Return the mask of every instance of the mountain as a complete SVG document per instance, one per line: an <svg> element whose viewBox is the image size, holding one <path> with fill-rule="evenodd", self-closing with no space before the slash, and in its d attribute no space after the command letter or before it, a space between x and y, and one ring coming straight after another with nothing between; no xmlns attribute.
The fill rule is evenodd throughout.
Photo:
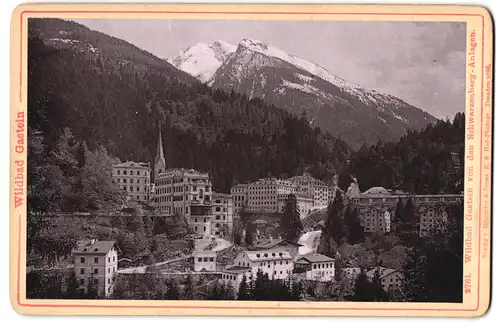
<svg viewBox="0 0 500 323"><path fill-rule="evenodd" d="M319 178L329 180L352 151L346 142L310 126L308 121L256 98L251 99L235 92L211 88L165 61L124 41L89 29L77 23L54 19L29 19L28 59L28 116L29 134L38 133L45 148L40 157L41 163L60 149L55 145L71 137L78 142L85 142L89 151L104 150L110 155L121 160L148 161L153 162L160 124L167 167L191 168L210 173L216 191L229 192L231 186L237 183L254 181L263 177L285 177L308 172Z"/></svg>
<svg viewBox="0 0 500 323"><path fill-rule="evenodd" d="M194 76L204 83L209 82L213 75L216 71L228 57L232 53L236 51L236 46L228 44L220 40L215 42L197 44L181 52L179 56L168 59L168 62L179 69L184 71Z"/></svg>
<svg viewBox="0 0 500 323"><path fill-rule="evenodd" d="M236 46L225 46L224 55L220 55L216 63L213 59L208 70L203 64L203 57L216 55L214 50L200 51L204 55L197 56L195 51L191 51L184 62L182 55L175 58L176 66L214 87L244 93L251 98L258 97L283 109L298 115L305 113L311 124L340 137L356 147L381 141L396 141L409 130L424 128L427 124L436 122L436 118L394 96L363 88L348 82L318 65L287 53L282 50L260 41L244 39ZM191 48L210 48L209 44L198 44ZM196 66L188 62L199 61ZM235 48L234 52L228 51Z"/></svg>

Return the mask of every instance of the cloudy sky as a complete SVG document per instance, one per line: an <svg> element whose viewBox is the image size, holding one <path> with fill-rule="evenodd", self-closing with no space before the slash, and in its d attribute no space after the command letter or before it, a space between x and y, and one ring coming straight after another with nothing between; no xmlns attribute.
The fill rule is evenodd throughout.
<svg viewBox="0 0 500 323"><path fill-rule="evenodd" d="M465 23L425 22L392 22L284 21L212 20L153 20L81 19L76 21L88 27L125 40L162 58L177 56L181 50L200 42L208 42L214 40L222 40L236 45L243 38L261 40L292 54L318 64L348 81L369 88L392 94L440 118L453 117L455 113L465 110L465 74L466 28Z"/></svg>

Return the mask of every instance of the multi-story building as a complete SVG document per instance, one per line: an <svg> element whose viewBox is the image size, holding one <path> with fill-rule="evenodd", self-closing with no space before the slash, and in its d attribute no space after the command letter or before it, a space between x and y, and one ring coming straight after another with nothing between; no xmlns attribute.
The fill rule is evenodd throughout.
<svg viewBox="0 0 500 323"><path fill-rule="evenodd" d="M114 241L98 241L94 239L89 241L79 241L76 248L72 253L74 258L74 268L80 291L87 291L89 284L89 279L94 279L93 286L95 286L99 296L104 297L110 296L113 292L114 278L118 268L118 258L119 248Z"/></svg>
<svg viewBox="0 0 500 323"><path fill-rule="evenodd" d="M203 270L206 271L216 271L216 252L210 251L194 251L192 254L194 266L194 270L198 272Z"/></svg>
<svg viewBox="0 0 500 323"><path fill-rule="evenodd" d="M232 232L233 224L233 211L234 213L233 199L230 194L216 193L214 192L212 196L212 214L211 225L212 223L211 233L216 236L223 237L228 235Z"/></svg>
<svg viewBox="0 0 500 323"><path fill-rule="evenodd" d="M329 257L321 254L309 254L299 257L295 263L295 269L301 269L305 271L306 275L306 279L310 280L323 281L330 281L334 278L335 272L335 267L334 265L335 259Z"/></svg>
<svg viewBox="0 0 500 323"><path fill-rule="evenodd" d="M127 162L116 164L112 166L112 180L115 185L127 192L130 197L143 202L148 202L151 188L150 181L151 172L149 163L127 161Z"/></svg>
<svg viewBox="0 0 500 323"><path fill-rule="evenodd" d="M297 186L286 180L270 178L271 179L261 179L256 182L248 184L248 200L247 207L249 212L259 212L268 213L281 212L281 211L278 199L280 195L288 194L297 192Z"/></svg>
<svg viewBox="0 0 500 323"><path fill-rule="evenodd" d="M295 176L288 179L293 185L297 186L300 191L312 197L313 197L313 208L322 208L327 207L331 197L330 188L327 184L320 180L313 177L308 173L304 173L303 175Z"/></svg>
<svg viewBox="0 0 500 323"><path fill-rule="evenodd" d="M243 251L238 254L234 260L234 266L241 267L250 267L254 277L260 268L264 273L267 273L270 279L285 279L293 270L293 259L289 252L282 248L275 248L275 249L248 251Z"/></svg>
<svg viewBox="0 0 500 323"><path fill-rule="evenodd" d="M231 195L233 199L234 205L234 211L237 212L247 205L248 201L248 184L239 184L231 188Z"/></svg>

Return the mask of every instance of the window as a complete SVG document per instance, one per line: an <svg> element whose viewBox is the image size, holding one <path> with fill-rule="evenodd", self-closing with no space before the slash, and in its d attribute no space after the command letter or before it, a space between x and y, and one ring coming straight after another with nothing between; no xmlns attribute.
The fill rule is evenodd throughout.
<svg viewBox="0 0 500 323"><path fill-rule="evenodd" d="M97 264L98 262L98 257L94 257L94 263Z"/></svg>
<svg viewBox="0 0 500 323"><path fill-rule="evenodd" d="M98 274L98 268L94 268L94 274Z"/></svg>
<svg viewBox="0 0 500 323"><path fill-rule="evenodd" d="M276 271L274 271L274 275L276 275Z"/></svg>
<svg viewBox="0 0 500 323"><path fill-rule="evenodd" d="M110 273L111 268L109 266L108 269L108 273Z"/></svg>
<svg viewBox="0 0 500 323"><path fill-rule="evenodd" d="M202 262L202 258L200 256L198 259L198 262Z"/></svg>
<svg viewBox="0 0 500 323"><path fill-rule="evenodd" d="M85 284L84 279L80 279L80 285L84 285Z"/></svg>
<svg viewBox="0 0 500 323"><path fill-rule="evenodd" d="M109 277L108 279L108 284L112 283L111 282L111 279Z"/></svg>
<svg viewBox="0 0 500 323"><path fill-rule="evenodd" d="M111 262L111 257L108 257L108 262Z"/></svg>
<svg viewBox="0 0 500 323"><path fill-rule="evenodd" d="M113 261L115 261L115 256L113 256Z"/></svg>
<svg viewBox="0 0 500 323"><path fill-rule="evenodd" d="M80 268L80 274L85 274L85 268Z"/></svg>
<svg viewBox="0 0 500 323"><path fill-rule="evenodd" d="M212 262L214 261L214 258L212 257L210 257L209 261Z"/></svg>
<svg viewBox="0 0 500 323"><path fill-rule="evenodd" d="M206 258L205 256L203 259L203 262L207 262L208 260L207 256Z"/></svg>
<svg viewBox="0 0 500 323"><path fill-rule="evenodd" d="M80 263L85 263L85 257L80 257Z"/></svg>
<svg viewBox="0 0 500 323"><path fill-rule="evenodd" d="M280 265L282 265L282 261L280 261Z"/></svg>
<svg viewBox="0 0 500 323"><path fill-rule="evenodd" d="M117 170L117 174L120 175L120 170Z"/></svg>
<svg viewBox="0 0 500 323"><path fill-rule="evenodd" d="M125 169L123 174L126 175L127 175L127 171Z"/></svg>
<svg viewBox="0 0 500 323"><path fill-rule="evenodd" d="M260 258L260 254L256 254L256 257L259 258Z"/></svg>
<svg viewBox="0 0 500 323"><path fill-rule="evenodd" d="M97 286L99 284L99 280L97 277L95 280L94 278L94 282Z"/></svg>

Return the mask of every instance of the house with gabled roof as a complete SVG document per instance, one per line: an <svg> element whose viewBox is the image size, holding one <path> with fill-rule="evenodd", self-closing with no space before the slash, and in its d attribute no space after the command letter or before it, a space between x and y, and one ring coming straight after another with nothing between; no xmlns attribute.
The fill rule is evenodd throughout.
<svg viewBox="0 0 500 323"><path fill-rule="evenodd" d="M283 248L276 248L272 249L257 250L249 251L249 250L240 252L236 257L234 261L234 266L243 267L249 267L255 276L257 272L260 268L265 273L267 273L270 279L285 279L288 275L292 273L293 267L293 258L288 251Z"/></svg>
<svg viewBox="0 0 500 323"><path fill-rule="evenodd" d="M77 246L72 252L74 264L75 275L79 284L79 288L82 292L86 292L89 285L89 280L93 278L93 284L96 288L97 292L100 297L107 297L112 294L116 275L118 268L118 257L120 250L115 241L100 241L94 239L90 240L85 240L77 242Z"/></svg>
<svg viewBox="0 0 500 323"><path fill-rule="evenodd" d="M366 275L371 282L375 276L378 270L381 283L385 291L389 291L400 287L403 279L403 274L400 270L396 269L381 267L375 267L367 272Z"/></svg>
<svg viewBox="0 0 500 323"><path fill-rule="evenodd" d="M329 281L333 279L335 274L335 264L334 266L335 259L329 257L325 255L316 253L311 253L299 257L295 263L295 271L299 272L301 271L306 273L306 279L310 280L323 281Z"/></svg>

